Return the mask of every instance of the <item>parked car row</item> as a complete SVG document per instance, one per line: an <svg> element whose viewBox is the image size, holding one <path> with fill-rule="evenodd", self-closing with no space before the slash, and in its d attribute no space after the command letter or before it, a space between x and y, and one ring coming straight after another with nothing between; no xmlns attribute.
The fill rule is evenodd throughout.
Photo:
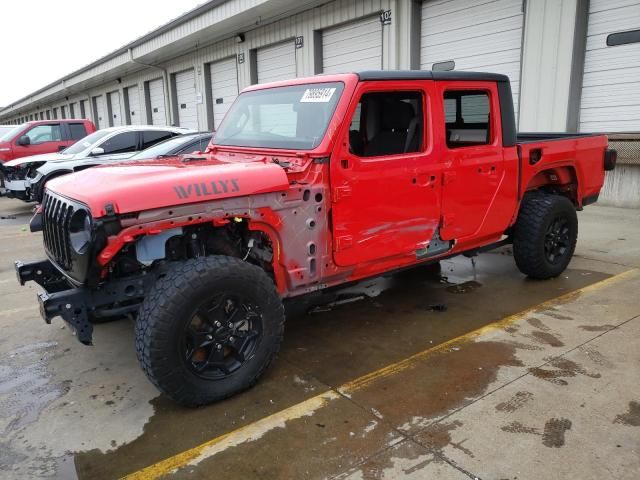
<svg viewBox="0 0 640 480"><path fill-rule="evenodd" d="M5 179L6 196L14 198L18 198L28 202L42 202L45 184L51 179L99 165L136 159L156 158L160 156L204 151L211 137L210 133L197 133L187 129L175 127L141 126L125 126L108 128L96 131L58 152L52 149L60 148L60 143L50 142L49 152L38 155L25 156L8 161L0 166ZM5 134L9 145L24 142L28 145L43 145L47 142L36 140L32 144L22 138L38 138L33 130L41 130L42 122L32 122L40 125L16 128L13 132ZM57 122L56 128L64 132L74 121ZM87 128L94 131L93 124L87 123ZM13 156L20 154L9 147ZM55 135L56 140L62 135ZM51 130L52 124L46 126ZM176 140L171 143L166 140Z"/></svg>

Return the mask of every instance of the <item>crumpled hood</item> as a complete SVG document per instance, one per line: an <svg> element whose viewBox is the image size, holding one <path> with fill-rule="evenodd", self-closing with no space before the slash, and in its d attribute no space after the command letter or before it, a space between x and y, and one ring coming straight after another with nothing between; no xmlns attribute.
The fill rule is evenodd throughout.
<svg viewBox="0 0 640 480"><path fill-rule="evenodd" d="M185 204L285 190L290 186L284 169L276 164L263 161L223 163L214 159L183 162L173 158L165 161L125 163L114 166L100 166L56 178L47 183L47 189L87 205L96 219L106 214L106 205L112 204L115 212L123 214Z"/></svg>
<svg viewBox="0 0 640 480"><path fill-rule="evenodd" d="M5 163L4 165L8 167L19 167L29 163L38 162L61 161L68 160L74 158L74 155L70 155L61 153L46 153L48 154L43 154L23 157L15 159Z"/></svg>

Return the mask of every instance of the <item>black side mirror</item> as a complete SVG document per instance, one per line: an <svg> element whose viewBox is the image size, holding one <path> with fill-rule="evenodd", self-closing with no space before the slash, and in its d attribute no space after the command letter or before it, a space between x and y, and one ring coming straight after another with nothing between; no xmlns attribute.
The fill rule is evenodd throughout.
<svg viewBox="0 0 640 480"><path fill-rule="evenodd" d="M18 139L16 143L19 145L24 146L30 145L30 137L26 136L28 135L23 135Z"/></svg>

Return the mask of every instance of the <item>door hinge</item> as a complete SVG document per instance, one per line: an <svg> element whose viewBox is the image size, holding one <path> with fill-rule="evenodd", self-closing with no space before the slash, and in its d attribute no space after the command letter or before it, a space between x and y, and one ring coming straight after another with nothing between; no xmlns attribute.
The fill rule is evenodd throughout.
<svg viewBox="0 0 640 480"><path fill-rule="evenodd" d="M456 179L456 172L454 171L447 171L443 173L443 185L446 185L451 183L455 181Z"/></svg>
<svg viewBox="0 0 640 480"><path fill-rule="evenodd" d="M336 252L344 250L352 247L353 243L353 239L351 235L344 235L346 236L342 236L336 237L335 242L335 248Z"/></svg>
<svg viewBox="0 0 640 480"><path fill-rule="evenodd" d="M347 185L343 186L335 187L333 191L333 197L332 199L334 203L336 203L342 200L342 199L351 197L352 191L351 187Z"/></svg>

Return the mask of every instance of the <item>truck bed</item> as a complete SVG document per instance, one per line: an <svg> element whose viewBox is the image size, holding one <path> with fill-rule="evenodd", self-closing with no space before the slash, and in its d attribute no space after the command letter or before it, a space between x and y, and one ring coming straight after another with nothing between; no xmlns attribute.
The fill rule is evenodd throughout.
<svg viewBox="0 0 640 480"><path fill-rule="evenodd" d="M517 143L522 144L526 143L550 141L563 140L587 137L591 137L599 135L595 133L573 133L541 132L518 132L516 137Z"/></svg>

